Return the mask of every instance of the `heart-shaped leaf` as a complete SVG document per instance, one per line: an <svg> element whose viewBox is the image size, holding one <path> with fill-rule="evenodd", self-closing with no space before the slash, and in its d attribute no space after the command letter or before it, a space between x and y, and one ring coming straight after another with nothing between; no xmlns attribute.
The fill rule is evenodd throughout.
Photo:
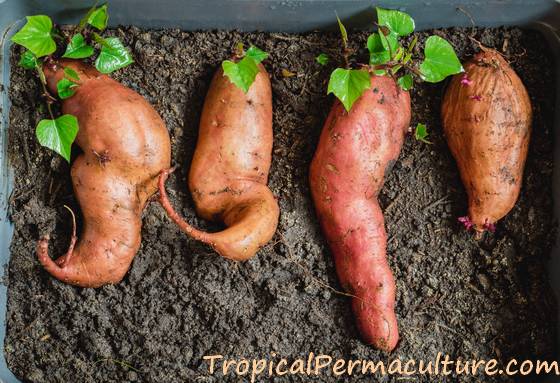
<svg viewBox="0 0 560 383"><path fill-rule="evenodd" d="M90 57L94 52L94 48L86 43L84 38L82 34L78 33L79 34L74 35L71 40L67 47L65 52L62 57L67 58L78 59Z"/></svg>
<svg viewBox="0 0 560 383"><path fill-rule="evenodd" d="M11 39L11 41L26 48L30 51L37 57L45 56L53 53L56 49L56 44L51 35L53 25L50 17L43 15L38 15L34 16L26 16L27 22Z"/></svg>
<svg viewBox="0 0 560 383"><path fill-rule="evenodd" d="M40 144L54 151L70 162L71 146L75 139L78 132L78 122L76 117L72 115L66 114L59 117L54 120L46 119L40 121L36 128L36 135Z"/></svg>
<svg viewBox="0 0 560 383"><path fill-rule="evenodd" d="M412 33L415 28L415 24L413 19L407 14L403 12L396 10L391 10L380 8L376 8L377 12L378 25L388 27L390 30L399 36L406 36Z"/></svg>
<svg viewBox="0 0 560 383"><path fill-rule="evenodd" d="M222 67L225 76L227 76L231 82L239 88L246 94L254 81L259 71L258 64L268 57L268 54L255 46L250 46L245 55L241 60L237 62L226 60L222 63Z"/></svg>
<svg viewBox="0 0 560 383"><path fill-rule="evenodd" d="M21 55L21 57L19 63L19 65L25 69L33 69L37 68L39 64L37 58L31 51L27 50Z"/></svg>
<svg viewBox="0 0 560 383"><path fill-rule="evenodd" d="M105 3L103 6L94 9L89 15L87 19L87 23L91 25L100 31L104 30L107 26L108 18L107 6Z"/></svg>
<svg viewBox="0 0 560 383"><path fill-rule="evenodd" d="M350 111L353 104L364 92L371 87L371 83L370 76L367 70L361 70L337 68L332 73L329 81L327 94L333 93L342 103L347 111Z"/></svg>
<svg viewBox="0 0 560 383"><path fill-rule="evenodd" d="M114 37L110 37L105 39L100 37L99 35L95 35L96 41L102 45L101 51L95 62L95 66L98 71L106 74L125 67L134 62L130 53L118 38Z"/></svg>
<svg viewBox="0 0 560 383"><path fill-rule="evenodd" d="M374 33L368 37L367 44L368 49L370 53L370 65L379 65L387 63L390 59L390 54L388 50L383 46L380 35L378 33Z"/></svg>
<svg viewBox="0 0 560 383"><path fill-rule="evenodd" d="M411 89L413 85L413 78L411 74L405 74L405 75L399 78L398 78L397 82L400 87L404 90L407 91Z"/></svg>
<svg viewBox="0 0 560 383"><path fill-rule="evenodd" d="M63 78L57 82L57 92L60 99L66 99L74 95L76 93L75 92L74 88L78 87L78 85L66 78Z"/></svg>
<svg viewBox="0 0 560 383"><path fill-rule="evenodd" d="M241 89L246 94L254 81L259 71L257 64L251 57L247 56L237 63L226 59L222 64L222 66L224 73L234 85Z"/></svg>
<svg viewBox="0 0 560 383"><path fill-rule="evenodd" d="M425 58L421 64L419 69L423 80L434 83L441 81L450 75L465 71L464 70L451 44L441 37L433 35L429 37L426 41L424 50Z"/></svg>

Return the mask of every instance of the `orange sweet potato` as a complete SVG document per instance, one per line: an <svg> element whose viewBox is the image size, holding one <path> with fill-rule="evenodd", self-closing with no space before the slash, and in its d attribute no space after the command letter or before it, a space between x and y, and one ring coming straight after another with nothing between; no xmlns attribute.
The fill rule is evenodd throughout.
<svg viewBox="0 0 560 383"><path fill-rule="evenodd" d="M188 235L211 246L217 253L227 258L238 261L245 260L255 255L259 248L268 242L275 233L279 216L279 207L267 184L271 161L273 135L272 128L272 96L270 80L264 67L259 64L259 71L247 94L230 82L221 69L215 74L206 97L200 123L198 140L189 175L189 186L198 214L205 219L224 223L227 228L218 232L210 233L198 230L183 220L174 210L167 197L164 184L170 171L162 172L159 185L161 203L171 219Z"/></svg>
<svg viewBox="0 0 560 383"><path fill-rule="evenodd" d="M531 131L532 110L528 94L522 82L504 58L496 51L485 48L464 66L467 74L454 76L446 92L442 106L442 122L449 147L457 163L462 180L468 195L468 217L461 217L462 222L480 232L486 229L493 230L494 224L511 210L517 199L520 191Z"/></svg>
<svg viewBox="0 0 560 383"><path fill-rule="evenodd" d="M98 287L105 284L117 283L123 278L140 246L141 215L148 198L157 191L157 177L161 170L170 167L170 139L164 123L150 104L137 93L91 67L78 61L65 60L60 62L51 62L43 67L50 91L56 95L56 84L64 76L63 67L73 68L79 74L80 84L74 96L63 101L62 106L63 112L77 116L80 128L75 142L84 151L74 161L71 172L74 191L82 210L84 223L81 237L74 248L77 238L73 236L68 252L54 261L49 257L48 248L49 236L42 237L38 243L37 252L39 260L48 272L64 282L84 287Z"/></svg>
<svg viewBox="0 0 560 383"><path fill-rule="evenodd" d="M409 94L399 88L392 78L372 76L370 88L354 104L348 113L337 99L326 121L310 169L310 183L313 200L322 229L334 256L337 273L342 287L353 296L352 304L358 327L365 341L382 350L390 351L396 346L399 336L394 308L395 302L395 283L386 258L386 235L382 211L376 198L383 185L385 177L398 157L410 122L411 110Z"/></svg>

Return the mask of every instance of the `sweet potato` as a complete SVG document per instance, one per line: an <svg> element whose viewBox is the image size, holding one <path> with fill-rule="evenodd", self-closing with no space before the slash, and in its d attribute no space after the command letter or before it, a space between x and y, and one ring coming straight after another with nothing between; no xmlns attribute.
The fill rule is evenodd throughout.
<svg viewBox="0 0 560 383"><path fill-rule="evenodd" d="M83 232L75 247L76 238L74 235L68 252L54 261L49 257L48 248L49 236L42 237L38 243L37 252L39 260L48 272L64 282L84 287L98 287L105 284L117 283L123 278L140 246L141 238L141 215L148 198L157 191L157 182L160 171L170 166L170 139L164 123L154 109L142 96L89 66L77 61L66 60L59 62L51 62L43 67L50 91L55 95L57 90L56 84L64 76L63 68L68 67L76 71L81 79L75 95L63 101L62 106L63 112L75 115L80 123L76 143L83 151L75 160L71 169L73 188L83 213Z"/></svg>
<svg viewBox="0 0 560 383"><path fill-rule="evenodd" d="M397 320L394 312L395 298L395 283L386 258L386 235L382 211L377 200L378 194L383 185L385 177L398 157L410 122L411 110L409 94L399 88L392 78L372 76L371 87L354 104L348 113L337 99L326 121L310 169L310 183L313 200L322 229L334 256L337 273L342 287L353 296L352 304L358 327L365 341L380 349L388 351L393 350L398 341Z"/></svg>
<svg viewBox="0 0 560 383"><path fill-rule="evenodd" d="M442 122L449 147L457 163L462 180L468 195L468 216L461 219L468 228L473 227L480 233L486 229L493 230L494 224L511 210L519 195L531 131L532 110L528 94L522 82L504 58L496 51L485 48L464 66L467 74L454 76L445 94L442 106Z"/></svg>
<svg viewBox="0 0 560 383"><path fill-rule="evenodd" d="M272 131L272 105L271 84L267 73L263 66L259 64L259 72L249 90L246 94L228 80L221 69L215 74L206 97L200 123L198 140L189 175L189 185L198 215L207 220L224 223L227 227L222 231L211 233L198 230L183 220L174 210L167 197L164 184L170 171L162 172L159 185L161 202L168 214L186 234L209 245L219 254L230 259L240 261L254 256L258 249L268 242L275 233L279 216L279 207L271 191L267 186L268 174L270 168L273 136Z"/></svg>

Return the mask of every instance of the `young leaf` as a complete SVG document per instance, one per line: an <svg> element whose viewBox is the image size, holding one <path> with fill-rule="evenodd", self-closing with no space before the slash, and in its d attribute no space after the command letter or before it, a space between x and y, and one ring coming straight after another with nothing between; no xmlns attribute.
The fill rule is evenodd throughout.
<svg viewBox="0 0 560 383"><path fill-rule="evenodd" d="M416 140L421 141L428 144L432 143L426 139L428 136L426 124L418 123L415 130L415 138Z"/></svg>
<svg viewBox="0 0 560 383"><path fill-rule="evenodd" d="M251 45L250 47L245 54L246 57L248 57L252 58L255 62L255 64L257 64L261 62L267 58L269 54L265 52L258 48L258 47Z"/></svg>
<svg viewBox="0 0 560 383"><path fill-rule="evenodd" d="M107 6L105 3L103 6L94 9L89 15L87 19L87 23L100 31L104 30L107 26L108 19Z"/></svg>
<svg viewBox="0 0 560 383"><path fill-rule="evenodd" d="M19 63L19 65L25 69L33 69L37 68L39 64L37 58L31 51L27 50L21 55L21 57Z"/></svg>
<svg viewBox="0 0 560 383"><path fill-rule="evenodd" d="M395 33L399 36L406 36L412 33L415 28L415 24L413 19L407 14L403 12L396 10L390 10L377 7L376 9L377 11L378 24L382 26L387 26L391 31Z"/></svg>
<svg viewBox="0 0 560 383"><path fill-rule="evenodd" d="M333 93L342 103L347 111L350 111L353 104L363 93L365 91L371 87L370 76L367 70L346 69L338 68L332 72L329 82L327 94Z"/></svg>
<svg viewBox="0 0 560 383"><path fill-rule="evenodd" d="M346 46L348 41L348 39L347 32L345 27L338 16L339 15L336 15L338 23L338 24L343 41L344 46Z"/></svg>
<svg viewBox="0 0 560 383"><path fill-rule="evenodd" d="M398 36L397 34L391 33L385 35L382 30L379 30L378 33L380 37L380 40L384 49L388 51L393 56L399 47Z"/></svg>
<svg viewBox="0 0 560 383"><path fill-rule="evenodd" d="M56 44L51 35L53 26L50 17L43 15L38 15L34 16L26 16L27 22L11 39L12 42L23 46L33 53L37 57L45 56L53 53L56 49Z"/></svg>
<svg viewBox="0 0 560 383"><path fill-rule="evenodd" d="M465 71L455 53L453 48L449 42L442 38L434 35L429 37L426 41L424 50L425 58L421 64L419 69L423 80L434 83L441 81L450 75Z"/></svg>
<svg viewBox="0 0 560 383"><path fill-rule="evenodd" d="M95 40L102 45L101 51L95 62L95 68L100 72L106 74L125 67L134 62L130 53L118 38L114 37L111 37L104 39L98 35L95 35Z"/></svg>
<svg viewBox="0 0 560 383"><path fill-rule="evenodd" d="M407 91L411 89L413 85L413 78L411 74L407 74L403 76L399 78L398 78L397 82L400 87L405 91Z"/></svg>
<svg viewBox="0 0 560 383"><path fill-rule="evenodd" d="M384 47L382 43L380 34L374 33L368 37L367 43L367 47L370 53L370 65L379 65L387 63L390 59L390 54L388 50Z"/></svg>
<svg viewBox="0 0 560 383"><path fill-rule="evenodd" d="M238 42L236 46L235 53L237 57L243 57L245 54L244 46L243 42Z"/></svg>
<svg viewBox="0 0 560 383"><path fill-rule="evenodd" d="M63 78L57 82L57 91L59 98L63 100L68 98L74 95L76 90L72 89L78 87L78 85L66 78Z"/></svg>
<svg viewBox="0 0 560 383"><path fill-rule="evenodd" d="M78 122L76 116L65 114L53 120L45 119L40 121L36 128L36 135L40 144L56 152L70 162L71 146L78 132Z"/></svg>
<svg viewBox="0 0 560 383"><path fill-rule="evenodd" d="M72 80L70 81L76 82L80 80L78 73L76 71L69 67L65 67L64 69L64 73L67 79Z"/></svg>
<svg viewBox="0 0 560 383"><path fill-rule="evenodd" d="M390 69L392 75L396 75L398 72L399 71L402 69L402 65L400 64L398 64L394 66Z"/></svg>
<svg viewBox="0 0 560 383"><path fill-rule="evenodd" d="M222 66L224 73L234 85L241 89L246 94L254 81L259 71L257 64L253 58L249 56L243 57L243 59L236 63L226 59L222 64Z"/></svg>
<svg viewBox="0 0 560 383"><path fill-rule="evenodd" d="M78 34L74 35L66 48L66 50L62 57L67 58L78 59L90 57L94 52L94 48L86 43L84 38L82 34L78 33Z"/></svg>
<svg viewBox="0 0 560 383"><path fill-rule="evenodd" d="M329 56L328 55L324 53L320 53L315 59L318 64L323 65L323 66L327 64L329 60Z"/></svg>

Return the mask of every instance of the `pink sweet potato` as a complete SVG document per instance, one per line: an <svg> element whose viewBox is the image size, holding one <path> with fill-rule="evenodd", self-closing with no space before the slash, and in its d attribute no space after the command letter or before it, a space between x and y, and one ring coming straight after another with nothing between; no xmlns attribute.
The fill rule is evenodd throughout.
<svg viewBox="0 0 560 383"><path fill-rule="evenodd" d="M323 232L334 255L336 269L342 287L353 296L352 305L358 327L365 341L380 349L388 351L393 350L399 339L395 311L395 283L386 258L386 235L383 216L377 198L385 177L398 157L410 122L411 110L409 94L399 88L392 78L372 76L371 88L364 93L347 113L338 99L332 108L323 128L310 170L310 184L315 207Z"/></svg>
<svg viewBox="0 0 560 383"><path fill-rule="evenodd" d="M82 209L84 224L80 240L73 236L68 252L54 261L49 257L48 250L49 235L41 238L36 249L39 260L48 272L61 281L84 287L98 287L105 284L117 283L123 278L140 246L141 238L141 215L147 201L157 190L157 177L161 170L170 167L170 139L164 123L152 106L137 93L91 67L78 61L64 60L60 62L50 62L43 67L50 91L55 95L57 90L56 84L64 76L63 68L68 67L76 71L81 79L75 95L63 101L62 106L63 112L77 116L80 128L75 142L84 151L74 161L71 172L74 191Z"/></svg>

